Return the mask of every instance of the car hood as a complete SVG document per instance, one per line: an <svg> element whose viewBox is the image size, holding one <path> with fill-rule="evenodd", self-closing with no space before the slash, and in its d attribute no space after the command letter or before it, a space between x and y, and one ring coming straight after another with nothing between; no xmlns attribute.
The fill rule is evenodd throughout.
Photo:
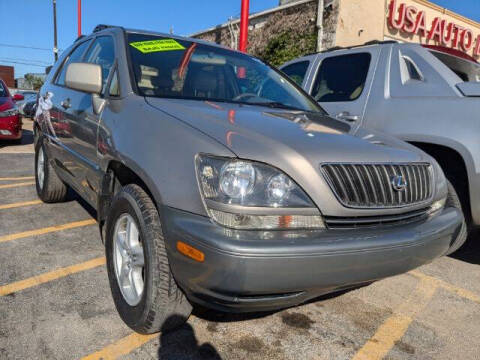
<svg viewBox="0 0 480 360"><path fill-rule="evenodd" d="M241 158L269 162L267 154L283 152L287 154L293 152L303 156L315 163L342 162L404 162L425 161L423 154L411 146L390 136L363 129L353 131L349 125L322 114L307 112L228 103L173 99L147 98L147 102L156 108L190 125L220 142Z"/></svg>
<svg viewBox="0 0 480 360"><path fill-rule="evenodd" d="M391 137L365 130L353 131L349 125L322 114L227 103L172 99L146 98L147 103L159 110L176 118L221 143L240 158L263 162L281 169L303 188L324 215L345 216L374 215L406 211L414 209L410 207L399 209L372 209L362 210L346 208L340 205L323 176L320 167L321 163L352 163L431 162L430 158L424 153L405 143Z"/></svg>

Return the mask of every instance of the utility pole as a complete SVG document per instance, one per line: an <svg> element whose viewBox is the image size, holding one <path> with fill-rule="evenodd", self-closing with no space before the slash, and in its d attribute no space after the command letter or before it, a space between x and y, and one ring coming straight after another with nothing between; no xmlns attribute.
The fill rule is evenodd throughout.
<svg viewBox="0 0 480 360"><path fill-rule="evenodd" d="M322 47L323 35L323 24L324 4L324 0L318 0L317 17L317 24L316 22L317 30L317 52L323 51Z"/></svg>
<svg viewBox="0 0 480 360"><path fill-rule="evenodd" d="M243 52L246 52L247 47L248 43L248 34L249 12L249 0L242 0L241 5L241 12L240 27L239 50Z"/></svg>
<svg viewBox="0 0 480 360"><path fill-rule="evenodd" d="M81 0L78 0L77 3L78 22L78 36L79 38L82 34L81 25L82 17L81 4Z"/></svg>
<svg viewBox="0 0 480 360"><path fill-rule="evenodd" d="M56 0L53 0L53 11L54 29L54 48L53 48L55 63L58 59L58 55L57 40L57 29L56 10Z"/></svg>

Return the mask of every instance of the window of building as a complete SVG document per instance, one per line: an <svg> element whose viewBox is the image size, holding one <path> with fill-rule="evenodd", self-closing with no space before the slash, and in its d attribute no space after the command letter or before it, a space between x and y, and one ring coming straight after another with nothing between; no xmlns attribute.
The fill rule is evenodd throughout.
<svg viewBox="0 0 480 360"><path fill-rule="evenodd" d="M300 87L302 84L305 76L310 63L309 61L302 61L300 62L294 63L287 66L282 69L282 71L298 84Z"/></svg>
<svg viewBox="0 0 480 360"><path fill-rule="evenodd" d="M110 71L114 63L115 57L115 52L114 47L113 38L109 36L103 36L98 38L97 38L93 44L88 51L85 57L85 62L100 65L102 70L102 93L103 93Z"/></svg>
<svg viewBox="0 0 480 360"><path fill-rule="evenodd" d="M62 68L57 76L56 83L58 85L65 86L65 78L67 69L69 64L71 63L80 62L82 61L82 57L85 51L88 47L91 41L89 40L84 42L79 45L73 50L65 61Z"/></svg>
<svg viewBox="0 0 480 360"><path fill-rule="evenodd" d="M319 102L338 102L353 101L359 98L363 91L368 73L371 57L370 53L356 53L345 55L335 56L326 58L322 61L315 80L312 92L312 96Z"/></svg>

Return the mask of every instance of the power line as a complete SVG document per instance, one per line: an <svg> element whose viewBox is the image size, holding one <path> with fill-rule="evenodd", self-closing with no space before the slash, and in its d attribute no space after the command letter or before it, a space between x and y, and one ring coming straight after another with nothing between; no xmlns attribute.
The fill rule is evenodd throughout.
<svg viewBox="0 0 480 360"><path fill-rule="evenodd" d="M42 65L30 63L24 62L11 61L1 60L0 58L0 62L7 63L17 64L33 66L45 68L48 66L46 65Z"/></svg>
<svg viewBox="0 0 480 360"><path fill-rule="evenodd" d="M2 57L0 60L9 61L9 60L18 61L24 61L41 64L50 65L51 65L51 62L41 60L22 58L6 57Z"/></svg>
<svg viewBox="0 0 480 360"><path fill-rule="evenodd" d="M31 46L17 45L8 44L0 43L0 46L5 47L17 48L21 48L37 50L48 51L52 51L52 49L46 48L35 47ZM63 49L59 49L59 51L61 50Z"/></svg>

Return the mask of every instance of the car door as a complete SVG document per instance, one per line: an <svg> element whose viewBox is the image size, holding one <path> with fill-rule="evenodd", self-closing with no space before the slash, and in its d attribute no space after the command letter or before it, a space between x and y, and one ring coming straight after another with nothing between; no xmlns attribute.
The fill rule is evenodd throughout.
<svg viewBox="0 0 480 360"><path fill-rule="evenodd" d="M379 48L360 48L355 50L342 51L323 54L319 56L316 69L311 80L308 85L311 87L307 90L331 116L343 121L350 123L355 129L363 120L366 106L376 64L378 60L380 52Z"/></svg>
<svg viewBox="0 0 480 360"><path fill-rule="evenodd" d="M46 109L50 106L52 107L48 110L41 111L42 115L39 118L41 128L44 135L51 145L52 156L55 160L56 167L62 177L73 181L73 171L76 166L75 162L75 158L72 153L70 141L72 135L69 124L67 111L69 107L67 100L71 97L72 91L66 87L65 82L66 69L70 63L81 61L84 54L91 43L91 40L86 40L75 45L69 53L63 59L63 63L59 68L52 81L42 88L42 92L39 95L45 104L47 104Z"/></svg>
<svg viewBox="0 0 480 360"><path fill-rule="evenodd" d="M102 113L96 114L93 109L92 102L92 95L71 89L67 99L63 100L69 103L69 108L65 111L70 127L71 138L68 141L68 145L76 158L78 166L73 169L73 174L82 191L91 201L95 202L98 189L96 188L98 173L100 170L98 166L97 149L97 144L98 126ZM82 62L93 63L101 66L102 70L102 92L100 96L104 96L105 89L108 78L115 61L115 51L113 38L109 35L97 37L84 55Z"/></svg>

